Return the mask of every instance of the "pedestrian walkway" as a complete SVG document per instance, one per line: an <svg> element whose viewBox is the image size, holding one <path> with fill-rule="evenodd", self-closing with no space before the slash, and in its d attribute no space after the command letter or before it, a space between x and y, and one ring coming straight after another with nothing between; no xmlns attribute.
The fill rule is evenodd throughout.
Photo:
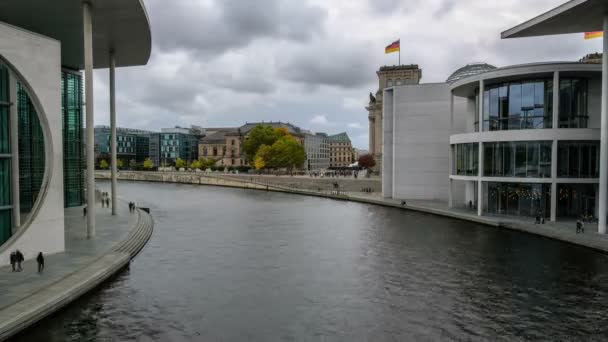
<svg viewBox="0 0 608 342"><path fill-rule="evenodd" d="M45 256L45 268L42 274L37 274L37 265L35 260L29 260L24 263L22 272L13 272L6 259L6 266L0 267L0 286L3 290L0 294L0 340L5 338L23 329L25 325L32 324L70 302L114 273L128 262L133 255L139 251L150 237L152 226L152 222L149 215L139 210L133 213L129 212L127 203L120 201L116 217L111 215L111 209L98 207L96 211L96 237L90 240L86 239L86 219L83 215L82 207L65 209L65 238L66 252ZM128 246L119 251L115 249Z"/></svg>
<svg viewBox="0 0 608 342"><path fill-rule="evenodd" d="M477 216L477 211L466 208L449 208L447 202L440 201L420 200L406 200L404 205L402 200L388 199L382 198L381 194L375 193L371 194L365 193L347 193L349 199L367 203L371 203L425 212L480 223L494 227L505 228L529 233L591 248L608 254L608 235L597 234L597 224L586 224L584 233L576 234L576 220L570 220L552 222L546 221L546 224L534 224L534 218L526 218L507 216Z"/></svg>

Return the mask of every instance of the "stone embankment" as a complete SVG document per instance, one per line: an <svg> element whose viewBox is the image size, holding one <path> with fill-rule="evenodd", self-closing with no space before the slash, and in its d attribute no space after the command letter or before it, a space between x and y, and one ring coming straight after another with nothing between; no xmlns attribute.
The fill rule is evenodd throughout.
<svg viewBox="0 0 608 342"><path fill-rule="evenodd" d="M46 271L38 277L25 278L26 283L20 284L16 283L12 285L15 289L5 289L16 292L0 294L0 341L15 335L61 309L80 297L98 286L128 265L131 259L137 255L151 237L153 229L153 221L151 216L145 211L138 209L136 214L137 218L129 221L130 225L123 238L119 238L114 242L107 242L112 238L107 238L101 234L95 239L87 241L73 242L63 255L50 255ZM7 282L15 282L15 278L22 275L12 273L8 270L4 276ZM98 231L109 230L120 231L115 228L105 227L102 220L98 226ZM31 274L35 266L33 262L25 265Z"/></svg>

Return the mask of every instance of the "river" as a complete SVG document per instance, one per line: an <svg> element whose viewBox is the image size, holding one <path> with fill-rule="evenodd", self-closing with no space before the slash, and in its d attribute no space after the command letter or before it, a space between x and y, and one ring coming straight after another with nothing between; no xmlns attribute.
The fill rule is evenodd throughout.
<svg viewBox="0 0 608 342"><path fill-rule="evenodd" d="M120 182L120 195L150 208L155 221L154 233L148 244L127 269L95 291L16 338L21 341L362 341L604 340L608 337L608 257L586 249L543 238L462 221L391 208L281 193L190 185ZM99 187L108 190L109 184L101 181Z"/></svg>

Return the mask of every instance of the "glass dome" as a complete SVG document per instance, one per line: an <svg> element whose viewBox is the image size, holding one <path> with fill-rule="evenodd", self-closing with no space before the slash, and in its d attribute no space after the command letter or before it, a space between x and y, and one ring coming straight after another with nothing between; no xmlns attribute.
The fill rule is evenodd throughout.
<svg viewBox="0 0 608 342"><path fill-rule="evenodd" d="M466 77L478 74L496 69L498 68L494 66L486 63L472 63L458 69L449 76L446 81L448 83L452 83Z"/></svg>

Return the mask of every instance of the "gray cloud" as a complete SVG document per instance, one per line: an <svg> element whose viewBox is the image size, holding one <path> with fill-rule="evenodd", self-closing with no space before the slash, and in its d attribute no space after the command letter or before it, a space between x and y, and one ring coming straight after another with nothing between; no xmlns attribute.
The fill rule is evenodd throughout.
<svg viewBox="0 0 608 342"><path fill-rule="evenodd" d="M450 13L454 8L456 4L456 0L442 0L439 7L435 10L434 15L435 19L440 19L444 16Z"/></svg>
<svg viewBox="0 0 608 342"><path fill-rule="evenodd" d="M249 1L231 0L215 0L208 2L185 0L155 0L147 2L154 31L153 39L160 49L166 50L181 49L198 52L206 56L212 56L220 54L228 50L242 48L246 46L252 41L259 38L270 38L291 40L305 42L314 36L323 32L323 24L327 14L322 8L311 5L304 1L264 0Z"/></svg>

